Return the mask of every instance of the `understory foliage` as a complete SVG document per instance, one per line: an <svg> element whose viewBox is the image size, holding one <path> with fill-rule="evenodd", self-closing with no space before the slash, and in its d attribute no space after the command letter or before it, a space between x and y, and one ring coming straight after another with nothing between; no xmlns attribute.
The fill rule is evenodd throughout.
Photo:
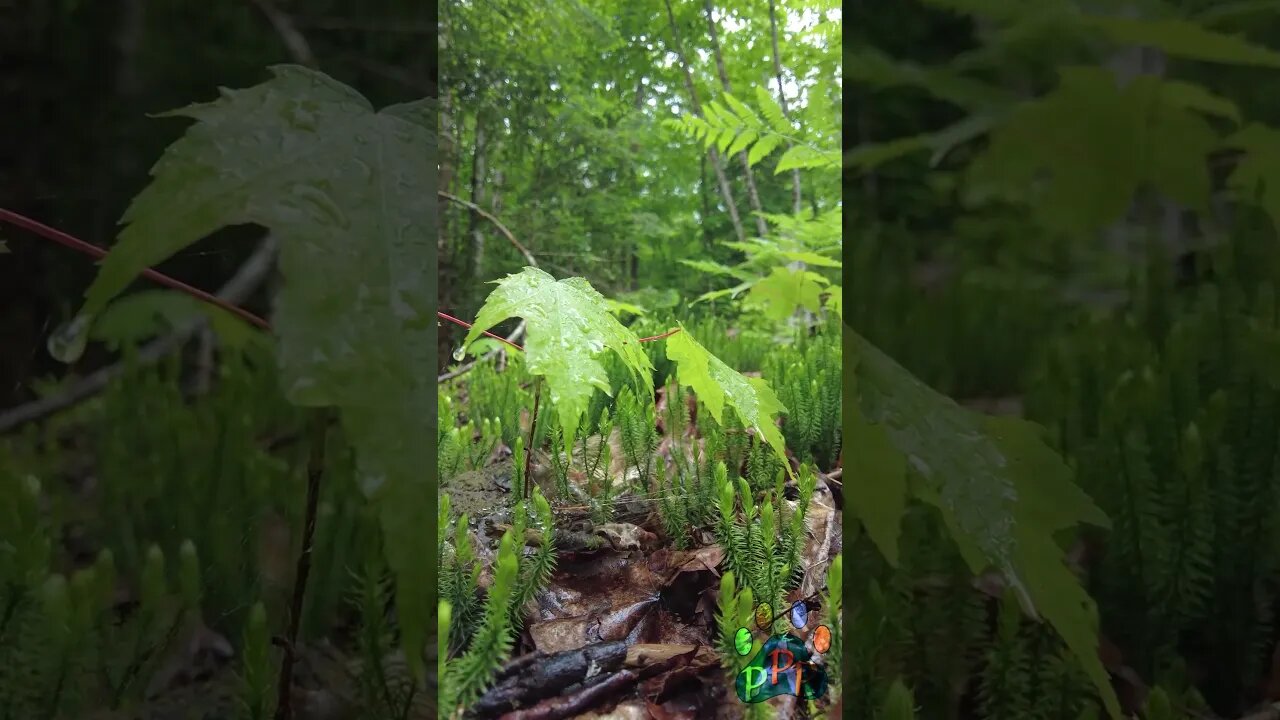
<svg viewBox="0 0 1280 720"><path fill-rule="evenodd" d="M1200 259L1199 285L1175 290L1170 264L1156 254L1130 278L1136 301L1102 317L1081 317L1074 329L1061 333L1028 369L1027 413L1047 427L1049 442L1065 456L1079 482L1112 521L1110 532L1090 530L1063 547L1078 553L1108 651L1152 687L1142 717L1240 716L1262 699L1257 690L1271 672L1276 640L1277 534L1271 507L1278 488L1275 351L1278 343L1276 286L1280 257L1268 232L1243 233ZM986 574L977 592L962 559L939 529L936 509L914 502L907 505L899 537L899 564L893 569L867 537L876 531L869 520L858 537L846 539L846 562L855 562L857 586L845 589L846 622L855 628L845 652L853 676L843 695L855 714L875 712L900 678L911 690L919 717L1029 717L1060 718L1098 717L1094 690L1066 648L1040 625L1021 617L1016 597Z"/></svg>
<svg viewBox="0 0 1280 720"><path fill-rule="evenodd" d="M47 427L7 440L0 449L0 540L7 549L0 561L0 718L125 717L129 713L167 713L172 705L191 704L232 717L270 718L274 711L280 651L269 640L286 621L293 559L302 525L303 499L290 489L304 478L308 443L298 441L299 413L279 395L271 359L261 346L223 354L220 376L211 391L192 403L177 360L154 367L136 367L113 382L104 395ZM387 613L389 587L376 512L360 491L349 446L336 430L328 440L311 577L303 607L300 641L306 648L336 637L350 663L330 680L361 707L368 720L399 715L414 699L411 679L395 656L395 622ZM190 655L193 644L208 644L213 636L233 657ZM58 439L71 426L81 441L69 450ZM95 475L82 475L90 462Z"/></svg>
<svg viewBox="0 0 1280 720"><path fill-rule="evenodd" d="M1276 425L1276 239L1274 138L1278 107L1255 83L1280 68L1274 7L1261 4L1134 3L1121 10L1097 3L947 0L857 13L861 29L850 70L867 112L845 166L857 172L849 209L860 221L847 311L859 402L846 405L845 438L867 481L845 486L861 528L844 545L859 585L843 588L850 636L846 714L868 718L879 712L935 718L1239 717L1274 699ZM885 30L902 26L949 38L936 52L915 39L894 42ZM1030 420L983 416L935 395L932 391ZM914 392L917 402L918 415L900 402Z"/></svg>
<svg viewBox="0 0 1280 720"><path fill-rule="evenodd" d="M801 398L800 391L820 382L833 385L841 350L826 330L793 332L789 343L779 347L766 336L727 337L722 322L694 318L687 327L664 316L624 325L607 312L605 300L580 278L558 281L532 267L499 282L464 343L508 315L518 315L530 325L524 352L506 357L501 372L485 369L469 373L441 403L441 466L479 468L511 451L513 525L498 545L493 583L482 593L477 583L483 569L473 538L474 521L464 513L453 518L445 495L440 514L440 617L448 617L446 652L441 655L442 698L449 711L475 700L508 654L525 618L526 604L549 582L554 564L551 503L573 505L587 501L597 522L611 521L618 496L625 494L650 505L674 548L690 548L700 530L710 532L722 545L731 584L723 589L750 613L754 607L745 598L769 599L776 608L805 576L800 556L807 538L805 517L818 480L813 458L834 465L839 441L839 390ZM516 490L538 479L523 477L526 452L536 452L545 474L541 485L531 484L540 535L535 547L522 550L527 511ZM753 346L755 367L764 369L763 379L730 368L693 336L706 330L711 347ZM532 419L532 398L524 409L497 396L524 386L544 394L537 417ZM789 381L799 409L794 414L777 399L772 388L781 378ZM494 446L507 423L526 429L510 445ZM802 460L791 496L784 489L792 474L784 450ZM641 344L640 333L674 325L675 334ZM597 350L573 355L560 350L571 345ZM600 392L581 392L582 378L587 378ZM795 447L782 445L784 430L796 437ZM493 412L493 417L477 425L475 418ZM753 717L768 712L756 706Z"/></svg>
<svg viewBox="0 0 1280 720"><path fill-rule="evenodd" d="M1038 372L1043 381L1031 399L1033 412L1051 420L1058 444L1072 461L1083 486L1093 489L1116 524L1091 584L1104 609L1102 628L1125 652L1126 661L1146 677L1178 679L1178 667L1202 651L1219 660L1206 669L1199 690L1216 706L1229 706L1250 695L1251 680L1267 673L1275 636L1276 526L1270 507L1277 494L1277 411L1280 401L1272 357L1278 347L1275 253L1259 238L1235 242L1204 258L1217 281L1188 293L1172 294L1166 263L1154 262L1134 279L1143 299L1124 314L1084 327L1045 354Z"/></svg>
<svg viewBox="0 0 1280 720"><path fill-rule="evenodd" d="M420 470L433 460L429 442L435 400L430 380L418 371L434 358L435 324L431 319L430 153L434 145L434 103L426 99L375 110L358 92L312 69L286 65L273 67L271 80L244 90L223 90L220 99L164 114L196 120L152 168L152 182L133 200L122 220L124 226L74 320L51 339L50 348L65 362L76 361L96 320L140 272L223 227L252 223L268 228L280 242L279 267L285 279L275 300L274 332L282 393L293 404L303 408L338 407L346 436L354 447L363 491L377 503L386 540L382 547L395 580L399 628L410 666L421 675L430 610L431 568L418 560L421 540L412 529L424 516L430 517L434 498Z"/></svg>

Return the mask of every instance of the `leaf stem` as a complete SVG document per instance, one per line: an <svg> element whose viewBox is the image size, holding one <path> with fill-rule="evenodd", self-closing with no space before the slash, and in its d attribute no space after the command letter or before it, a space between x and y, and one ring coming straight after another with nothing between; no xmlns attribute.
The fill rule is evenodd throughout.
<svg viewBox="0 0 1280 720"><path fill-rule="evenodd" d="M314 412L311 442L307 467L307 482L303 536L296 566L287 640L283 644L283 658L280 672L275 720L292 720L291 694L290 690L305 592L310 569L317 516L319 486L325 463L325 447L331 409L324 408Z"/></svg>
<svg viewBox="0 0 1280 720"><path fill-rule="evenodd" d="M107 251L32 219L0 207L0 219L11 224L29 231L44 238L99 259L106 257ZM206 292L151 269L144 269L141 274L151 280L227 311L256 326L265 330L270 330L268 323L261 318L237 306Z"/></svg>
<svg viewBox="0 0 1280 720"><path fill-rule="evenodd" d="M541 385L541 376L538 376L535 382L533 411L532 411L529 435L525 457L524 475L522 484L523 488L524 499L528 499L530 492L532 459L535 448L535 434L538 415Z"/></svg>
<svg viewBox="0 0 1280 720"><path fill-rule="evenodd" d="M680 328L675 328L659 335L642 338L638 341L642 343L654 341L665 338L680 332Z"/></svg>

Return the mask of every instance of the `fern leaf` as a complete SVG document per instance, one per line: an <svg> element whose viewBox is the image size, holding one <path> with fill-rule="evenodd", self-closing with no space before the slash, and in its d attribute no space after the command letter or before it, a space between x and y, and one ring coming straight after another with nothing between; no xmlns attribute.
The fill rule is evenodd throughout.
<svg viewBox="0 0 1280 720"><path fill-rule="evenodd" d="M748 154L748 164L753 167L774 150L782 141L782 137L775 134L769 134L761 137L751 148Z"/></svg>
<svg viewBox="0 0 1280 720"><path fill-rule="evenodd" d="M771 128L780 135L789 135L795 132L793 128L786 118L780 106L764 86L756 86L757 105L761 108L761 113Z"/></svg>

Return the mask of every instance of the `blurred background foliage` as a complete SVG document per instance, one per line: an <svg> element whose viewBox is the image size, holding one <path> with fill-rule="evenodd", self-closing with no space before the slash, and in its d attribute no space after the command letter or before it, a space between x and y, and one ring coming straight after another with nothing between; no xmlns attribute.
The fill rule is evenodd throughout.
<svg viewBox="0 0 1280 720"><path fill-rule="evenodd" d="M441 188L489 210L501 219L547 271L558 277L582 275L608 297L624 300L627 292L673 291L687 299L724 286L723 277L693 272L678 261L698 259L733 264L743 255L720 242L738 239L713 167L720 162L747 237L776 234L752 216L754 191L764 212L785 213L793 208L791 174L773 175L781 153L775 153L747 172L735 158L712 159L698 144L661 124L693 110L683 70L686 63L700 106L723 97L726 85L751 106L758 87L777 96L779 81L786 90L792 123L813 143L834 148L839 142L841 105L840 7L827 1L714 4L695 2L649 3L507 0L488 3L454 2L441 6ZM472 317L490 288L483 283L520 269L525 260L496 230L463 206L441 202L440 307L461 318ZM840 189L835 172L804 172L801 200L806 217L838 207ZM442 345L460 340L452 330L441 330ZM838 242L838 227L828 229L827 239ZM776 25L778 71L772 46ZM724 301L709 311L730 312Z"/></svg>
<svg viewBox="0 0 1280 720"><path fill-rule="evenodd" d="M264 8L286 15L303 38L320 69L365 94L377 107L433 94L436 80L434 12L416 0L374 0L357 3L336 0L214 3L134 0L15 0L0 7L0 94L5 108L0 146L0 207L24 214L103 248L111 244L126 203L146 185L150 166L187 127L181 120L152 118L147 115L215 98L218 87L247 87L267 79L268 64L300 62ZM0 266L0 407L33 398L32 380L60 370L43 349L44 337L72 314L95 271L92 262L73 252L5 227L0 233L9 251ZM216 289L251 252L256 230L245 228L220 232L163 263L158 269L201 288ZM75 370L86 371L110 358L97 348ZM265 315L268 293L262 291L249 304L250 309Z"/></svg>
<svg viewBox="0 0 1280 720"><path fill-rule="evenodd" d="M1148 718L1238 717L1280 697L1276 626L1276 512L1280 491L1276 405L1276 285L1280 280L1277 145L1280 103L1271 91L1280 70L1280 6L1264 2L918 0L899 4L852 3L845 45L850 117L845 156L846 322L929 384L972 408L1038 420L1114 527L1060 539L1064 553L1098 604L1101 657L1126 713ZM890 570L866 537L846 538L845 552L858 580L844 592L855 640L845 651L854 674L844 694L855 716L876 712L897 677L907 676L922 717L1095 717L1090 692L1042 625L1026 622L994 576L970 580L931 512L916 505L903 526L904 565Z"/></svg>

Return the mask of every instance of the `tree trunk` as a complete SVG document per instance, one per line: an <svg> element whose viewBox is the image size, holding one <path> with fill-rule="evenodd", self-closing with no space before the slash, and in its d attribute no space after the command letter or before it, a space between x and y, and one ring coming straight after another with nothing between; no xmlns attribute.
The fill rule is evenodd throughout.
<svg viewBox="0 0 1280 720"><path fill-rule="evenodd" d="M756 225L758 233L762 237L768 234L768 225L760 213L763 212L747 153L744 149L738 153L743 168L749 203L755 214ZM722 86L727 94L732 94L731 84L724 65L723 58L719 44L716 26L713 16L713 8L711 0L704 0L704 4L713 52Z"/></svg>
<svg viewBox="0 0 1280 720"><path fill-rule="evenodd" d="M487 139L483 119L477 114L475 129L475 135L470 193L470 200L474 205L483 207L484 203ZM472 247L468 256L466 277L479 280L479 274L482 270L484 247L483 218L473 209L470 213L470 232Z"/></svg>
<svg viewBox="0 0 1280 720"><path fill-rule="evenodd" d="M456 136L454 130L452 95L447 91L441 96L439 121L440 127L440 138L439 157L440 167L438 179L438 186L440 190L452 193L456 166L457 148ZM439 223L438 248L443 249L445 240L449 235L449 202L443 198L438 198L438 213Z"/></svg>
<svg viewBox="0 0 1280 720"><path fill-rule="evenodd" d="M783 70L780 58L776 17L776 7L775 0L769 0L769 11L771 27L772 58L779 91L779 104L784 116L790 119L789 111L783 85ZM801 211L801 185L799 169L792 169L792 175L793 215L799 215ZM792 143L788 143L789 150Z"/></svg>
<svg viewBox="0 0 1280 720"><path fill-rule="evenodd" d="M638 289L638 243L633 239L628 244L628 253L626 261L628 266L627 274L629 278L628 289L634 291ZM638 115L643 107L645 97L644 92L645 88L641 78L637 78L634 96L634 110ZM638 154L640 147L638 142L633 140L630 147L633 155ZM634 157L629 159L633 171L632 178L633 182L637 182L637 178L634 172Z"/></svg>
<svg viewBox="0 0 1280 720"><path fill-rule="evenodd" d="M702 202L702 220L699 224L702 230L703 240L705 247L710 248L712 244L709 227L707 220L711 214L711 206L710 199L706 190L707 186L706 175L707 156L705 153L700 159L700 172L699 195Z"/></svg>
<svg viewBox="0 0 1280 720"><path fill-rule="evenodd" d="M1134 198L1125 217L1106 229L1113 248L1122 250L1127 258L1135 253L1136 238L1155 228L1165 245L1170 257L1176 257L1182 250L1185 243L1182 222L1182 208L1170 198L1160 195L1155 198L1155 207L1145 207L1140 196ZM1120 48L1106 62L1120 85L1127 85L1139 76L1146 75L1163 78L1167 69L1167 60L1160 50L1135 46ZM1138 8L1132 5L1125 8L1122 15L1133 18L1141 17Z"/></svg>
<svg viewBox="0 0 1280 720"><path fill-rule="evenodd" d="M504 186L505 176L501 169L494 171L494 175L489 194L489 210L494 216L501 217L503 209L503 200L502 189Z"/></svg>
<svg viewBox="0 0 1280 720"><path fill-rule="evenodd" d="M675 21L671 0L664 0L672 36L672 41L690 98L692 114L698 117L703 117L701 106L698 100L692 74L682 47ZM745 234L719 154L713 146L709 153L722 195L726 203L728 212L738 241L745 242Z"/></svg>

